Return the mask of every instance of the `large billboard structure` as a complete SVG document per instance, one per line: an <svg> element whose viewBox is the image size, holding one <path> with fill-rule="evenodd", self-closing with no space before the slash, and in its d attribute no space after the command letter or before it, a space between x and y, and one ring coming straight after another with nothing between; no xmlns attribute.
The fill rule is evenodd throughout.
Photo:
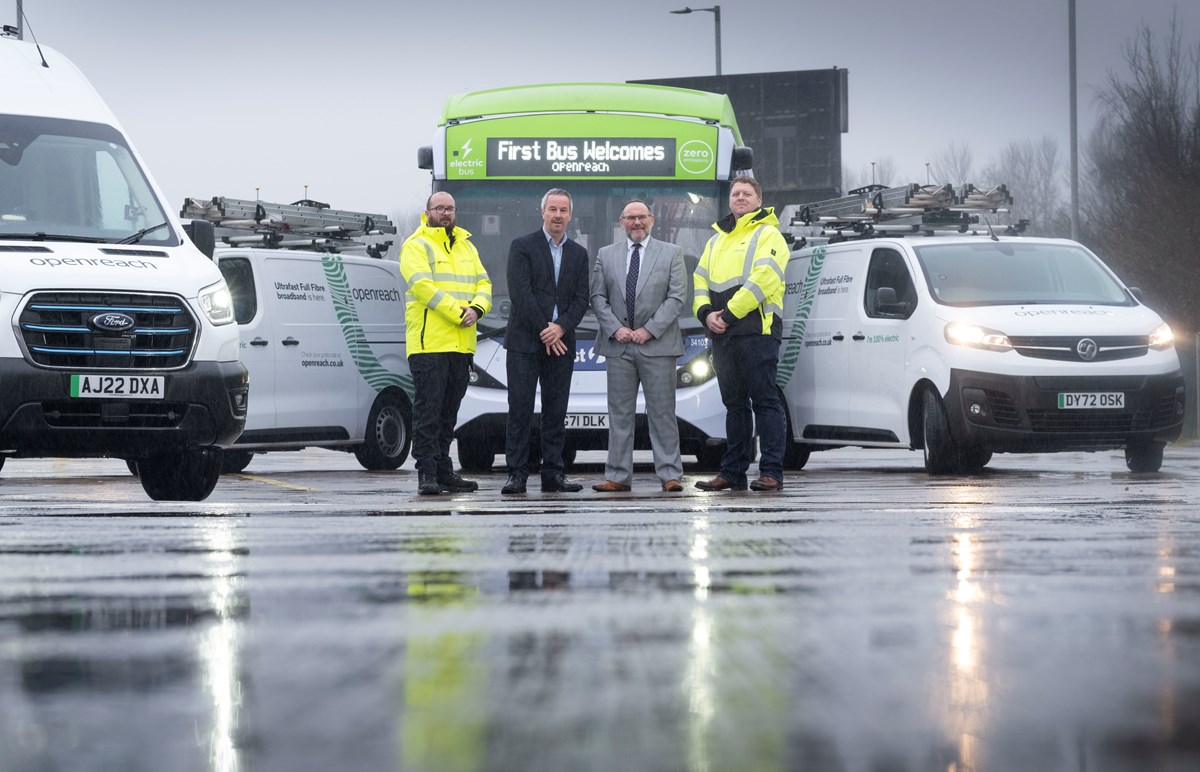
<svg viewBox="0 0 1200 772"><path fill-rule="evenodd" d="M754 174L764 188L764 196L768 205L779 207L788 203L841 196L841 134L848 131L848 71L839 67L830 69L640 80L635 82L679 87L723 94L729 96L745 144L754 149Z"/></svg>

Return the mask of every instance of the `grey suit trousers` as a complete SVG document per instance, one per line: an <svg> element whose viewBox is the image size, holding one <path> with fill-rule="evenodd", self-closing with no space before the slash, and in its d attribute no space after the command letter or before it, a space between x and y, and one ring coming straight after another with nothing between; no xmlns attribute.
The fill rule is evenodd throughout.
<svg viewBox="0 0 1200 772"><path fill-rule="evenodd" d="M646 412L656 474L661 481L681 479L683 473L676 408L676 389L675 384L676 356L647 356L635 345L628 345L624 353L606 358L609 420L609 444L605 479L631 485L637 396L639 384L646 396Z"/></svg>

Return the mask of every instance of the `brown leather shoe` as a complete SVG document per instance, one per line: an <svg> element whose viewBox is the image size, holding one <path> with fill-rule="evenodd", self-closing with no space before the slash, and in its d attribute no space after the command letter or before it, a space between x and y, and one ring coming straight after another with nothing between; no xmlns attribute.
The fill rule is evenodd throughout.
<svg viewBox="0 0 1200 772"><path fill-rule="evenodd" d="M683 486L679 480L675 479L671 479L662 483L662 490L665 492L679 492L683 491Z"/></svg>
<svg viewBox="0 0 1200 772"><path fill-rule="evenodd" d="M610 480L606 480L602 483L592 485L592 489L597 492L628 492L632 489L630 485L623 484Z"/></svg>
<svg viewBox="0 0 1200 772"><path fill-rule="evenodd" d="M745 483L739 485L719 474L709 480L700 480L695 483L696 487L702 490L709 491L736 490L746 490Z"/></svg>
<svg viewBox="0 0 1200 772"><path fill-rule="evenodd" d="M763 475L750 483L750 489L757 491L777 491L782 490L784 486L782 480L768 476Z"/></svg>

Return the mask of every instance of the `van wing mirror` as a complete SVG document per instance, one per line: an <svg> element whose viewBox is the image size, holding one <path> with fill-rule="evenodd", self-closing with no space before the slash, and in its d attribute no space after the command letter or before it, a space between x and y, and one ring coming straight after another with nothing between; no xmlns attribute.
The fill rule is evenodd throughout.
<svg viewBox="0 0 1200 772"><path fill-rule="evenodd" d="M1145 305L1144 292L1138 287L1127 287L1130 293L1136 301L1140 304Z"/></svg>
<svg viewBox="0 0 1200 772"><path fill-rule="evenodd" d="M188 237L197 248L211 260L215 253L215 231L213 223L205 220L191 220L183 222L183 229Z"/></svg>

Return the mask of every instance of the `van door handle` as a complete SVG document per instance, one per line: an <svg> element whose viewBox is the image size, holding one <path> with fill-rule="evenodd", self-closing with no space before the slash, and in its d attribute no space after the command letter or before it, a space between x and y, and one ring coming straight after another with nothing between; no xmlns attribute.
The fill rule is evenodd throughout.
<svg viewBox="0 0 1200 772"><path fill-rule="evenodd" d="M860 341L865 340L865 336L862 332L858 332L852 336L852 340L856 341Z"/></svg>
<svg viewBox="0 0 1200 772"><path fill-rule="evenodd" d="M837 333L832 336L832 340L836 341L840 341L839 342L844 340L844 336L841 332Z"/></svg>
<svg viewBox="0 0 1200 772"><path fill-rule="evenodd" d="M270 345L268 341L260 337L257 337L249 343L254 346L265 346Z"/></svg>
<svg viewBox="0 0 1200 772"><path fill-rule="evenodd" d="M285 346L294 346L299 345L299 341L289 336L289 337L282 340L282 344Z"/></svg>

